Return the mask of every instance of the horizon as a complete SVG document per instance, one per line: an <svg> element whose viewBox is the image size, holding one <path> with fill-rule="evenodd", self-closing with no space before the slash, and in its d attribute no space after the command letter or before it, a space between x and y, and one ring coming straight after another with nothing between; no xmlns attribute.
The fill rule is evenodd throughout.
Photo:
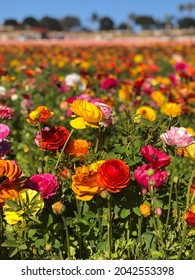
<svg viewBox="0 0 195 280"><path fill-rule="evenodd" d="M90 2L87 0L56 0L55 3L44 0L36 3L32 0L28 0L28 4L25 0L7 0L1 4L0 25L4 24L5 20L10 19L14 19L20 23L27 17L33 17L38 20L46 16L58 19L59 20L67 16L74 16L80 18L81 26L86 27L95 27L95 23L91 24L90 18L93 13L95 13L101 17L108 17L112 19L115 25L118 25L123 22L128 22L128 14L134 14L138 16L152 16L154 19L165 20L167 16L173 16L177 18L181 18L187 16L194 17L195 13L195 8L192 12L184 11L179 11L179 5L186 5L190 3L195 5L195 0L187 2L183 0L166 0L162 1L150 0L145 1L143 0L120 0L120 5L116 3L113 3L113 0L105 0L103 5L100 5L100 1L96 0Z"/></svg>

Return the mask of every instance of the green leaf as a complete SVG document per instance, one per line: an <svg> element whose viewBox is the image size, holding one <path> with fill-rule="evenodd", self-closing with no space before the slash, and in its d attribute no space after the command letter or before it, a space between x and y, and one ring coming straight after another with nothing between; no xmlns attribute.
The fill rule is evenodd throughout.
<svg viewBox="0 0 195 280"><path fill-rule="evenodd" d="M35 246L38 248L45 246L46 242L46 240L44 239L38 239L37 241L36 239Z"/></svg>
<svg viewBox="0 0 195 280"><path fill-rule="evenodd" d="M19 248L15 248L9 256L11 258L17 254L19 250L17 249Z"/></svg>
<svg viewBox="0 0 195 280"><path fill-rule="evenodd" d="M151 249L155 249L155 235L152 233L146 232L142 234L143 239L144 239L146 245L145 249L146 247L146 250Z"/></svg>
<svg viewBox="0 0 195 280"><path fill-rule="evenodd" d="M17 204L18 203L12 200L6 199L6 203L11 209L10 210L18 211L21 210L20 206Z"/></svg>
<svg viewBox="0 0 195 280"><path fill-rule="evenodd" d="M39 219L33 216L28 217L35 222L39 224L40 224L42 223L38 220Z"/></svg>
<svg viewBox="0 0 195 280"><path fill-rule="evenodd" d="M134 206L133 211L137 216L141 216L141 214L139 208L140 207L135 207Z"/></svg>
<svg viewBox="0 0 195 280"><path fill-rule="evenodd" d="M32 236L36 233L36 229L30 229L28 232L28 236L29 238L34 237Z"/></svg>
<svg viewBox="0 0 195 280"><path fill-rule="evenodd" d="M6 247L17 247L20 245L16 242L18 241L12 240L7 240L1 244L1 246Z"/></svg>
<svg viewBox="0 0 195 280"><path fill-rule="evenodd" d="M120 216L122 219L127 217L130 213L130 209L122 209L121 214L120 212Z"/></svg>
<svg viewBox="0 0 195 280"><path fill-rule="evenodd" d="M18 249L21 250L26 250L28 248L26 244L21 244L23 245L20 245Z"/></svg>

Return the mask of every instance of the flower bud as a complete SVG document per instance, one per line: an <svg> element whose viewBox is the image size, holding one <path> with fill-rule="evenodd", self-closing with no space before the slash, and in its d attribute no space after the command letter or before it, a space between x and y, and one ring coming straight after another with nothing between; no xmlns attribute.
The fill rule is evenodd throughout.
<svg viewBox="0 0 195 280"><path fill-rule="evenodd" d="M103 190L100 194L102 198L106 199L109 195L108 191L107 190Z"/></svg>
<svg viewBox="0 0 195 280"><path fill-rule="evenodd" d="M71 171L67 168L63 169L65 170L60 171L60 176L64 179L71 179L72 173L71 175Z"/></svg>
<svg viewBox="0 0 195 280"><path fill-rule="evenodd" d="M139 208L141 215L143 215L145 217L149 216L151 212L151 209L149 205L145 203L146 204L141 204Z"/></svg>
<svg viewBox="0 0 195 280"><path fill-rule="evenodd" d="M52 205L52 207L53 213L57 215L60 215L64 213L66 209L65 205L60 201L56 202Z"/></svg>
<svg viewBox="0 0 195 280"><path fill-rule="evenodd" d="M153 176L155 172L156 171L152 168L149 168L147 172L148 177L149 176Z"/></svg>

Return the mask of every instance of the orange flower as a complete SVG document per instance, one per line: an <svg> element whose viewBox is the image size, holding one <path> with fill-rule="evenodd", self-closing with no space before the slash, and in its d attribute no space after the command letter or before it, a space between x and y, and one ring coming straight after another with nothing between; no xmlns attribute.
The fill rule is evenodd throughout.
<svg viewBox="0 0 195 280"><path fill-rule="evenodd" d="M143 204L141 204L139 208L141 215L143 215L145 217L149 216L151 212L151 209L149 205L145 203Z"/></svg>
<svg viewBox="0 0 195 280"><path fill-rule="evenodd" d="M5 190L7 189L1 189L0 187L0 204L5 202L5 199L13 200L13 199L18 197L18 192L14 189L9 189Z"/></svg>
<svg viewBox="0 0 195 280"><path fill-rule="evenodd" d="M9 198L6 196L15 196L16 194L13 190L17 191L21 188L20 187L24 181L24 178L20 177L22 173L22 171L18 165L14 163L10 160L0 160L0 181L1 179L0 186L0 203L3 203L5 199L5 198Z"/></svg>
<svg viewBox="0 0 195 280"><path fill-rule="evenodd" d="M103 188L99 186L96 179L97 175L97 171L98 167L105 161L99 161L97 162L92 164L88 166L82 166L77 168L75 173L76 174L72 176L72 189L76 195L76 199L87 201L92 199L94 195L100 193L103 189Z"/></svg>
<svg viewBox="0 0 195 280"><path fill-rule="evenodd" d="M178 148L177 150L177 154L184 157L189 157L188 154L188 153L185 147L183 148Z"/></svg>
<svg viewBox="0 0 195 280"><path fill-rule="evenodd" d="M50 110L45 106L40 106L38 107L34 110L28 114L27 122L35 124L40 122L41 123L45 122L46 121L51 118L54 114L55 113Z"/></svg>
<svg viewBox="0 0 195 280"><path fill-rule="evenodd" d="M86 140L78 139L72 139L74 140L70 140L67 145L65 151L66 155L68 152L71 156L76 157L80 157L87 156L89 151L89 147L91 147L92 143Z"/></svg>
<svg viewBox="0 0 195 280"><path fill-rule="evenodd" d="M98 168L97 177L97 182L99 186L104 188L113 193L117 193L121 191L121 189L127 187L130 181L130 172L129 167L126 163L121 160L117 159L110 159L106 161Z"/></svg>

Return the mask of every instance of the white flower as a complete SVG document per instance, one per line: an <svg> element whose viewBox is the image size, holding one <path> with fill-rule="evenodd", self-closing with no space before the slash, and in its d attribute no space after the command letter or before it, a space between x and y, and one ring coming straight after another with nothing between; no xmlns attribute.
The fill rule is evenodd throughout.
<svg viewBox="0 0 195 280"><path fill-rule="evenodd" d="M0 86L0 96L4 96L6 93L6 88L2 86Z"/></svg>

